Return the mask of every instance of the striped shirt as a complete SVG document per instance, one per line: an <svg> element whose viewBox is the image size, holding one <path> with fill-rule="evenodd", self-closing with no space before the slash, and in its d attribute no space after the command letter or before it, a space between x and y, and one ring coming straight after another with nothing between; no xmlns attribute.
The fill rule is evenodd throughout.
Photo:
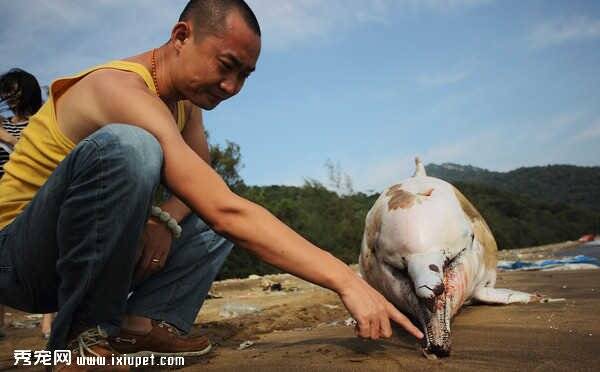
<svg viewBox="0 0 600 372"><path fill-rule="evenodd" d="M28 122L27 120L14 123L11 122L10 118L2 120L1 124L2 128L15 138L19 139L22 131L27 126ZM9 151L8 151L11 147L10 145L0 141L0 178L3 176L4 172L3 168L4 164L8 161L9 157Z"/></svg>

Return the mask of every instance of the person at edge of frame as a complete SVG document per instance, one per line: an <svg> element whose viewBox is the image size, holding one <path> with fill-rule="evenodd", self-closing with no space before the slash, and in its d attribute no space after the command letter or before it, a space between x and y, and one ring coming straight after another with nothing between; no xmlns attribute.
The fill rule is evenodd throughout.
<svg viewBox="0 0 600 372"><path fill-rule="evenodd" d="M29 117L36 113L42 104L42 96L40 86L35 76L30 73L19 68L13 68L0 76L0 102L2 105L0 115L0 178L2 178L4 171L4 165L8 160L14 146L20 137L21 133L28 123ZM0 300L0 340L5 336L2 330L5 324L5 309ZM42 323L42 332L44 332L44 325L48 325L52 315L50 314L45 314ZM5 111L10 111L12 116L4 116Z"/></svg>

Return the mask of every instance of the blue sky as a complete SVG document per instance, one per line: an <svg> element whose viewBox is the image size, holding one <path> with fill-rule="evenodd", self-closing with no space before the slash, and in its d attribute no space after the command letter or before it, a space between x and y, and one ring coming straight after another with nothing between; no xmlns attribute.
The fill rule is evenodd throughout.
<svg viewBox="0 0 600 372"><path fill-rule="evenodd" d="M329 158L352 178L356 191L377 191L413 173L413 157L418 155L426 162L457 162L502 171L524 166L553 164L600 165L600 1L419 0L249 0L263 28L263 48L258 67L240 94L205 115L205 123L215 142L234 141L241 146L244 165L242 176L249 185L301 184L306 177L327 182L325 163ZM107 60L130 56L164 43L186 0L114 0L80 1L72 0L22 1L0 0L0 72L18 66L35 74L43 84Z"/></svg>

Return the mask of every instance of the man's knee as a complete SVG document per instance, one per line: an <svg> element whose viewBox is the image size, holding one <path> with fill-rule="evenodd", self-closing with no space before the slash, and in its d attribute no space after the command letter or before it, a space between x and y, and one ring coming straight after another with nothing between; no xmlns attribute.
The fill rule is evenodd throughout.
<svg viewBox="0 0 600 372"><path fill-rule="evenodd" d="M106 163L106 168L113 172L119 172L118 176L125 177L132 182L152 186L159 183L163 160L163 154L161 146L154 136L147 131L139 127L121 124L112 124L104 127L85 139L93 143L102 148L101 155Z"/></svg>
<svg viewBox="0 0 600 372"><path fill-rule="evenodd" d="M136 126L120 124L111 124L99 130L112 136L118 143L124 155L128 161L135 165L137 169L160 170L162 166L163 158L163 154L162 149L157 139L150 133L144 129Z"/></svg>

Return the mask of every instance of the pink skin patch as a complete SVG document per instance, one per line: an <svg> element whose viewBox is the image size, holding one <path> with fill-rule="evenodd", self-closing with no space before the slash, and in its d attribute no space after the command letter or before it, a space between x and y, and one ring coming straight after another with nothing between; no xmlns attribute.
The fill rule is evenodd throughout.
<svg viewBox="0 0 600 372"><path fill-rule="evenodd" d="M467 276L462 264L461 265L450 270L445 271L444 282L445 287L446 301L450 301L452 312L451 316L463 305L466 296ZM437 301L436 306L438 310L442 310L444 306L444 301Z"/></svg>
<svg viewBox="0 0 600 372"><path fill-rule="evenodd" d="M431 188L423 192L419 192L418 195L425 196L431 196L431 195L434 190L435 189Z"/></svg>

